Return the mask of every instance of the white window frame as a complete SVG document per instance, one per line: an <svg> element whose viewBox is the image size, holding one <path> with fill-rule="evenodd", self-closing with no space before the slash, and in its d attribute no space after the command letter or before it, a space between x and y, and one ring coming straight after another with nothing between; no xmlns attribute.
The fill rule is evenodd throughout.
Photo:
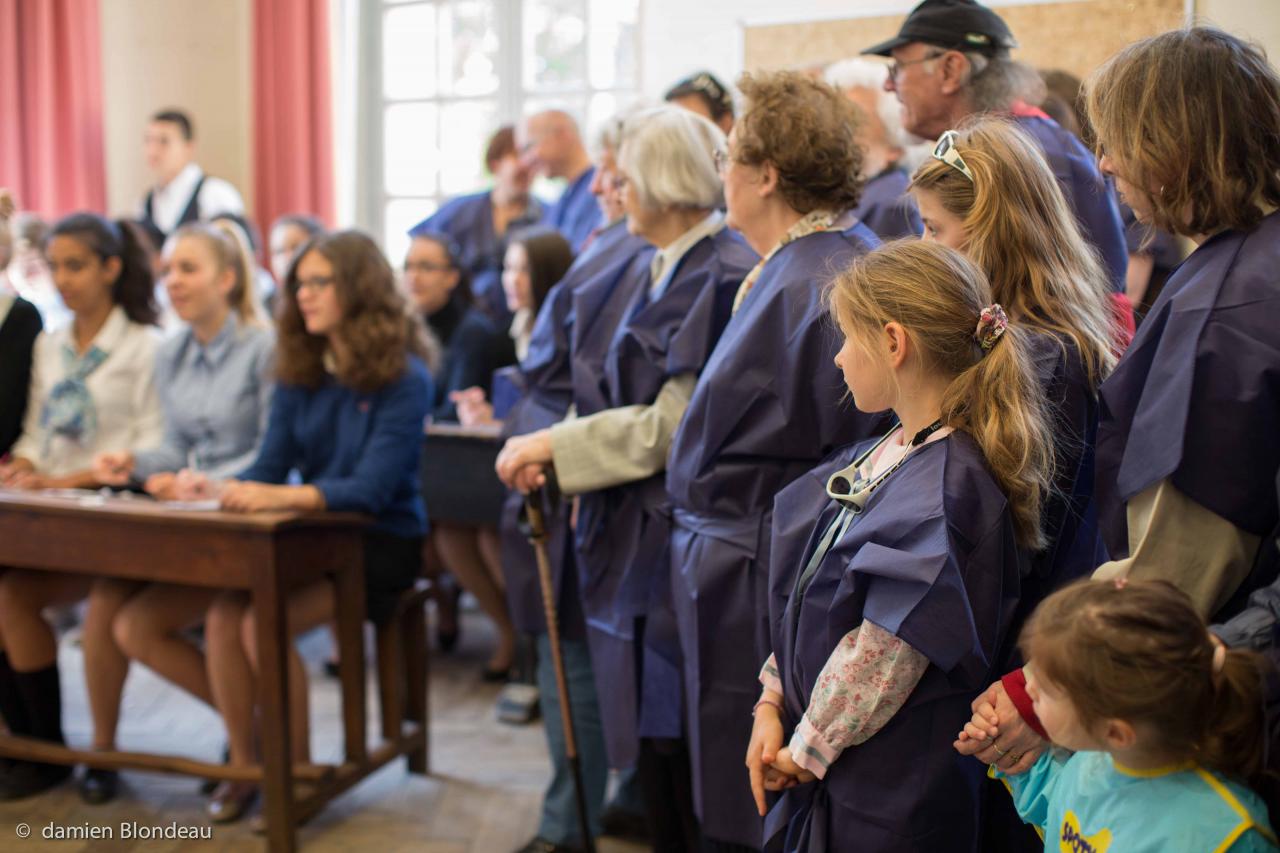
<svg viewBox="0 0 1280 853"><path fill-rule="evenodd" d="M632 85L600 88L591 84L589 67L584 85L549 94L524 88L524 0L491 0L500 47L497 56L498 91L492 96L435 95L429 98L389 99L383 93L382 20L386 10L419 2L441 3L449 0L333 0L334 20L341 22L344 33L334 39L341 71L335 71L336 117L335 137L339 154L339 220L351 222L385 245L387 204L399 198L414 198L423 196L389 193L384 176L385 109L391 104L435 103L443 110L448 104L471 101L495 101L498 125L515 123L522 117L526 101L563 99L576 114L578 104L589 107L591 97L601 93L618 95L621 100L639 97L643 81L643 53L641 49L645 3L639 0L635 38L636 65ZM476 156L480 158L485 139L476 139ZM590 2L586 4L586 31L590 33ZM429 196L441 204L447 198L437 193ZM594 133L595 128L582 127L584 136Z"/></svg>

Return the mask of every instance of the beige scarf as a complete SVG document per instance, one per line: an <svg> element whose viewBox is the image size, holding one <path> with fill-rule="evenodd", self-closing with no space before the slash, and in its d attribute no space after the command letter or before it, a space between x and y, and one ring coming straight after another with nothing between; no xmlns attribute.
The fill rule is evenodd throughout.
<svg viewBox="0 0 1280 853"><path fill-rule="evenodd" d="M791 227L782 238L753 268L744 279L736 293L732 308L733 313L737 312L759 278L764 267L778 251L789 243L817 232L829 230L839 217L838 213L832 211L819 209L806 214Z"/></svg>

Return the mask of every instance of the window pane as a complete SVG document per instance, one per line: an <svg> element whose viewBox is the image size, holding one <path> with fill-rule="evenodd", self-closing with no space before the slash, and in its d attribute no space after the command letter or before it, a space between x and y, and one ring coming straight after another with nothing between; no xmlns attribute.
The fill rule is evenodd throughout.
<svg viewBox="0 0 1280 853"><path fill-rule="evenodd" d="M440 63L441 87L444 92L464 96L488 95L497 91L499 84L497 66L499 39L494 24L492 3L467 0L442 6L440 12Z"/></svg>
<svg viewBox="0 0 1280 853"><path fill-rule="evenodd" d="M594 143L598 132L606 120L615 114L624 104L628 104L633 100L633 96L624 96L611 92L603 92L592 95L588 105L586 126L583 130L590 145Z"/></svg>
<svg viewBox="0 0 1280 853"><path fill-rule="evenodd" d="M437 191L436 182L440 152L437 142L437 107L432 104L413 103L389 105L385 110L384 129L384 172L386 193L393 196L416 196L435 195Z"/></svg>
<svg viewBox="0 0 1280 853"><path fill-rule="evenodd" d="M383 86L384 96L391 99L401 99L430 97L436 93L436 80L434 64L436 52L436 11L434 6L427 4L414 5L388 9L383 15Z"/></svg>
<svg viewBox="0 0 1280 853"><path fill-rule="evenodd" d="M636 86L638 60L636 51L639 4L638 0L590 0L589 14L590 32L587 41L589 52L590 81L592 88L620 88Z"/></svg>
<svg viewBox="0 0 1280 853"><path fill-rule="evenodd" d="M460 102L442 106L442 126L447 131L442 134L440 179L442 193L447 196L479 190L486 182L485 167L483 161L487 141L498 125L496 105L491 102Z"/></svg>
<svg viewBox="0 0 1280 853"><path fill-rule="evenodd" d="M397 199L388 202L385 208L385 226L384 247L389 261L393 269L401 270L409 243L408 230L435 212L438 206L437 201L430 199Z"/></svg>
<svg viewBox="0 0 1280 853"><path fill-rule="evenodd" d="M586 79L586 0L528 0L524 5L524 74L526 88L537 90L555 90L584 87Z"/></svg>

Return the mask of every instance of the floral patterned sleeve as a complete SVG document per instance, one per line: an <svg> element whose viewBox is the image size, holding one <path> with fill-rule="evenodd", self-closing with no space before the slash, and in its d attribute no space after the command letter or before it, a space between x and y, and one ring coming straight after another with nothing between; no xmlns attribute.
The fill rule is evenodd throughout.
<svg viewBox="0 0 1280 853"><path fill-rule="evenodd" d="M789 744L793 760L820 779L845 748L865 742L884 726L905 703L929 665L928 658L891 633L871 622L865 620L860 627L847 634L829 657L820 674L806 711Z"/></svg>
<svg viewBox="0 0 1280 853"><path fill-rule="evenodd" d="M777 669L775 655L771 654L763 666L759 676L759 680L763 687L780 695L783 694L782 686Z"/></svg>

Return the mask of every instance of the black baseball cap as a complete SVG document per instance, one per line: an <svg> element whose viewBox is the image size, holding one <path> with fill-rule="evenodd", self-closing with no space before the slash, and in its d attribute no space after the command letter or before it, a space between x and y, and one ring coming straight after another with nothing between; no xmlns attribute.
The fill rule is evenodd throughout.
<svg viewBox="0 0 1280 853"><path fill-rule="evenodd" d="M971 0L924 0L909 13L896 37L863 50L861 53L889 57L894 49L916 42L920 42L949 49L975 51L990 56L1016 47L1017 43L1004 20L989 8Z"/></svg>

